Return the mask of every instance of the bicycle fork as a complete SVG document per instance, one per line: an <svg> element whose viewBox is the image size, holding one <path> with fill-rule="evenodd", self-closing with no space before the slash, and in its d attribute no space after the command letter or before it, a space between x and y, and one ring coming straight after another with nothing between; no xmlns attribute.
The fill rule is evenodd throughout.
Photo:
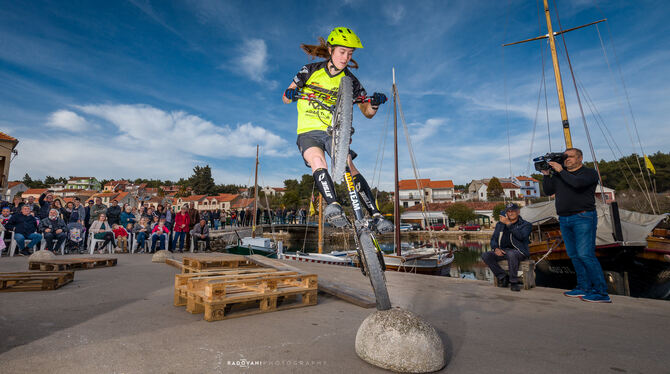
<svg viewBox="0 0 670 374"><path fill-rule="evenodd" d="M359 238L360 230L363 229L372 236L372 240L376 248L377 257L383 271L387 270L386 269L385 263L381 249L376 239L372 235L368 226L368 222L365 220L361 205L361 201L354 185L352 175L348 165L345 169L345 182L354 213L355 221L353 225L355 233L355 239L356 249L358 253L359 259L364 260L363 254L361 250L361 246ZM366 275L364 266L361 266L362 275Z"/></svg>

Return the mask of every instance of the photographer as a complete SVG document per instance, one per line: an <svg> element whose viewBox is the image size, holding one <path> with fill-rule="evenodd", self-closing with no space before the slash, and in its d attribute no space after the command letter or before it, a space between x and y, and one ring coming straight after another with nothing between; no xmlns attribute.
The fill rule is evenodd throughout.
<svg viewBox="0 0 670 374"><path fill-rule="evenodd" d="M597 215L595 201L595 190L599 180L599 176L595 170L584 166L582 162L583 158L582 151L576 148L568 148L564 153L565 157L564 165L551 161L547 162L552 170L542 170L544 191L548 195L555 194L555 206L559 219L560 227L567 254L572 261L577 278L577 284L575 289L563 293L569 297L579 297L582 301L611 303L611 300L607 293L607 288L601 266L595 254L595 244L597 224Z"/></svg>
<svg viewBox="0 0 670 374"><path fill-rule="evenodd" d="M482 254L482 260L486 263L497 278L499 286L505 288L510 285L512 291L520 291L522 287L518 277L518 273L519 263L529 257L529 236L532 230L532 225L528 222L522 219L519 214L519 205L511 203L506 206L505 210L501 212L499 221L496 225L491 240L491 251ZM498 263L498 261L507 259L509 267L509 277Z"/></svg>

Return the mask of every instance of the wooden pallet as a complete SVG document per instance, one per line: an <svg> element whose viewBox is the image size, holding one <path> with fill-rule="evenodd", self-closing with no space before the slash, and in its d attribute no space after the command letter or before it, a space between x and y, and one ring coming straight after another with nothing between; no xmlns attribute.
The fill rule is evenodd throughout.
<svg viewBox="0 0 670 374"><path fill-rule="evenodd" d="M109 267L114 266L118 263L116 258L71 258L67 259L59 259L32 261L29 262L29 270L52 271L82 270L103 267Z"/></svg>
<svg viewBox="0 0 670 374"><path fill-rule="evenodd" d="M230 269L259 267L244 256L231 254L217 254L219 255L207 254L209 255L191 256L187 256L182 259L182 273L195 273L205 271L218 271Z"/></svg>
<svg viewBox="0 0 670 374"><path fill-rule="evenodd" d="M165 261L166 264L174 267L180 270L180 272L183 268L183 265L181 261L173 259L167 258Z"/></svg>
<svg viewBox="0 0 670 374"><path fill-rule="evenodd" d="M0 292L15 292L30 291L53 290L59 288L68 283L74 280L74 271L68 271L66 272L27 272L5 273L0 273Z"/></svg>
<svg viewBox="0 0 670 374"><path fill-rule="evenodd" d="M316 274L304 274L288 271L278 271L274 269L242 269L236 274L212 274L208 276L194 276L186 279L182 277L175 281L175 305L181 306L186 298L186 311L196 314L204 312L204 319L208 321L214 321L250 315L313 305L317 303L318 282Z"/></svg>
<svg viewBox="0 0 670 374"><path fill-rule="evenodd" d="M275 273L277 270L269 268L252 268L248 269L230 269L219 271L210 271L194 273L179 274L175 275L174 300L174 306L185 306L187 302L187 297L189 290L204 289L202 285L205 282L218 279L217 277L224 276L241 276L250 274Z"/></svg>

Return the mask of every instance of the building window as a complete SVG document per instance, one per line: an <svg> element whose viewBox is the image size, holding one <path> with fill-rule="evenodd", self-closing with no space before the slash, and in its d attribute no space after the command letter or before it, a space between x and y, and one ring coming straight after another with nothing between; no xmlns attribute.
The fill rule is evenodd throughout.
<svg viewBox="0 0 670 374"><path fill-rule="evenodd" d="M408 202L403 202L403 206L404 208L408 208Z"/></svg>

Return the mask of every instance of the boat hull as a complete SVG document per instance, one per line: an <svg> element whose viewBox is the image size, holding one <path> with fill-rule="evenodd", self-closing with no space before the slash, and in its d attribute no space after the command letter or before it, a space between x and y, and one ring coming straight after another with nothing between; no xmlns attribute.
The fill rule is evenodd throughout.
<svg viewBox="0 0 670 374"><path fill-rule="evenodd" d="M260 255L271 258L277 258L277 254L274 249L256 246L250 246L232 245L234 246L229 246L225 248L225 252L233 254L244 255Z"/></svg>

